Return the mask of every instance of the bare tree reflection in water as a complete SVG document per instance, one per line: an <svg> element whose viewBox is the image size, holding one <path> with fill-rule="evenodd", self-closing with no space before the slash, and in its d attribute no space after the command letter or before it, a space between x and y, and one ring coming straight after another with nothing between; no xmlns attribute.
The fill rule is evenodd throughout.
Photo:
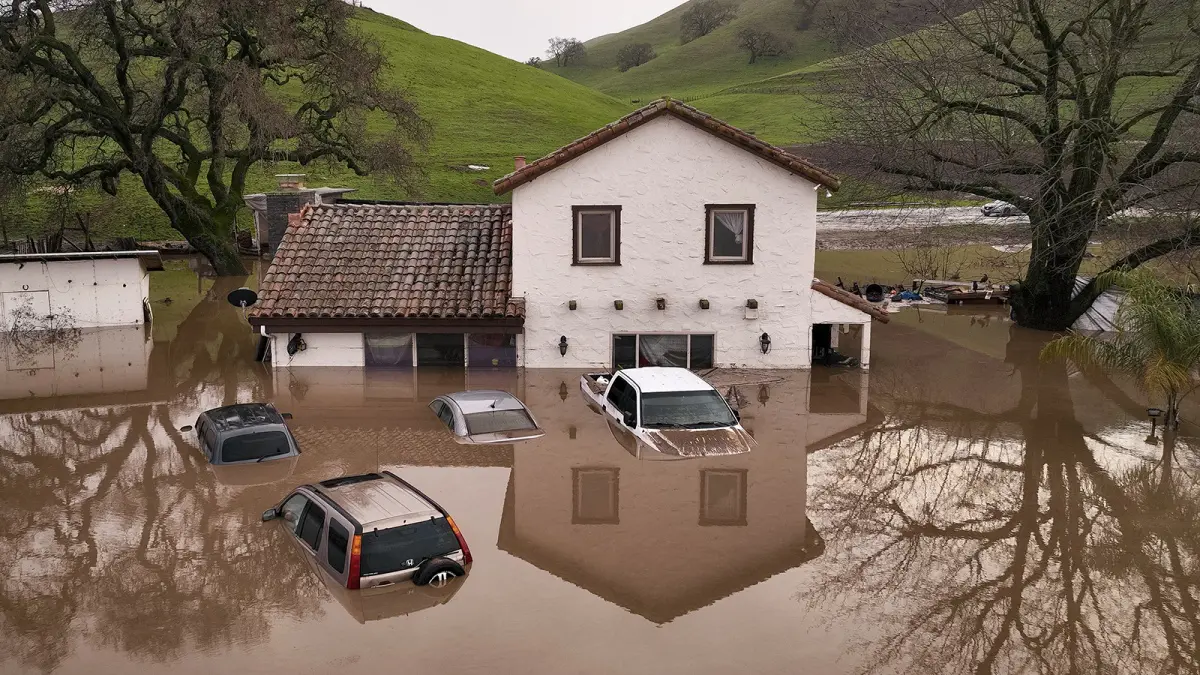
<svg viewBox="0 0 1200 675"><path fill-rule="evenodd" d="M107 405L114 397L96 396L90 405L63 410L0 415L0 567L8 571L0 586L0 634L5 636L4 658L47 673L61 664L79 639L156 662L172 659L184 649L214 650L267 638L273 616L303 617L318 612L323 590L302 559L291 551L279 528L263 528L258 519L264 504L277 496L221 485L177 428L179 415L191 415L199 403L264 397L268 380L254 362L254 336L223 298L241 280L221 280L180 325L176 341L154 345L148 394L156 403Z"/></svg>
<svg viewBox="0 0 1200 675"><path fill-rule="evenodd" d="M1008 359L1020 380L1020 399L1004 413L987 415L938 403L901 403L883 424L837 451L812 456L811 508L827 539L828 578L821 578L811 602L847 602L847 612L881 626L882 637L868 638L871 657L863 672L960 673L1200 673L1200 618L1196 598L1200 575L1200 495L1194 455L1181 462L1169 437L1157 462L1137 458L1137 448L1115 448L1077 421L1065 368L1037 361L1035 346L1013 339Z"/></svg>

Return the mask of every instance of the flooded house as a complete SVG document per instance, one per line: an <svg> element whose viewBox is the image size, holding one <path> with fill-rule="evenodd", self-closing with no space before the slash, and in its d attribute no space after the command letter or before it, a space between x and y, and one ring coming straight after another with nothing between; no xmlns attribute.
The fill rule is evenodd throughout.
<svg viewBox="0 0 1200 675"><path fill-rule="evenodd" d="M497 195L511 194L512 204L422 204L343 201L308 203L293 215L262 283L260 301L249 317L269 343L272 363L278 366L611 368L640 366L804 368L852 325L862 368L869 367L871 321L887 322L887 314L844 290L814 279L816 212L818 196L838 188L838 179L827 171L680 102L663 98L528 165L519 157L514 171L493 184Z"/></svg>
<svg viewBox="0 0 1200 675"><path fill-rule="evenodd" d="M158 251L116 251L112 252L83 252L0 255L0 330L12 330L18 322L24 330L43 330L53 327L89 328L138 325L150 322L150 272L164 269Z"/></svg>

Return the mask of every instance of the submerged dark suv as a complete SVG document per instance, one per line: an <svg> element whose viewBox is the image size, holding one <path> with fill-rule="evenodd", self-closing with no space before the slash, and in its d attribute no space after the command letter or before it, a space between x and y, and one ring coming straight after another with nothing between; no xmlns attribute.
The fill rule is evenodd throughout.
<svg viewBox="0 0 1200 675"><path fill-rule="evenodd" d="M210 463L215 465L253 463L296 456L299 452L293 436L287 426L285 416L269 404L254 403L233 405L209 410L200 414L195 426L201 449Z"/></svg>
<svg viewBox="0 0 1200 675"><path fill-rule="evenodd" d="M300 541L301 547L336 583L350 589L382 587L410 580L419 585L443 586L455 577L462 576L473 558L464 538L454 521L444 509L416 488L392 473L384 472L338 478L298 487L278 506L263 513L263 521L282 519L291 535Z"/></svg>

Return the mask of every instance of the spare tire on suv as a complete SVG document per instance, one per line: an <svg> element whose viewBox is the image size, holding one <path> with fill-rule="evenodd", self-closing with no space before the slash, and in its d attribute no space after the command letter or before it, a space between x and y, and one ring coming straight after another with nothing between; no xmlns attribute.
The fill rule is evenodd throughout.
<svg viewBox="0 0 1200 675"><path fill-rule="evenodd" d="M436 557L428 560L419 567L413 577L414 583L419 586L423 586L432 584L436 587L444 586L451 578L465 575L465 570L459 563L444 557Z"/></svg>

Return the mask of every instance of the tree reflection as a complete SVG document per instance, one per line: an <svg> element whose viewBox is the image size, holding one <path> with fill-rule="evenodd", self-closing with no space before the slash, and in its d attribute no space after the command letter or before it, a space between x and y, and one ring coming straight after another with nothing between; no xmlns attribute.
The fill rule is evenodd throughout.
<svg viewBox="0 0 1200 675"><path fill-rule="evenodd" d="M1173 437L1166 442L1157 461L1149 462L1088 433L1076 418L1064 367L1040 362L1017 344L1009 359L1020 378L1020 400L1011 410L995 416L943 410L941 417L917 404L917 423L900 412L842 452L813 456L813 510L825 526L829 557L836 561L813 601L847 601L850 613L877 616L884 606L883 636L872 639L865 672L962 673L1199 673L1200 612L1197 606L1200 486L1175 455ZM1021 432L1010 440L996 429L1015 424Z"/></svg>
<svg viewBox="0 0 1200 675"><path fill-rule="evenodd" d="M174 343L154 345L149 393L165 402L109 406L105 397L97 395L94 407L0 415L0 565L8 572L0 587L0 634L5 635L5 657L46 673L61 664L79 639L154 661L170 659L184 649L219 649L264 639L275 615L302 616L318 611L322 587L277 528L263 527L258 517L263 507L278 497L279 488L239 489L221 485L173 420L204 402L263 396L267 380L254 362L254 337L235 309L224 303L224 295L238 283L234 280L216 285L181 324Z"/></svg>

